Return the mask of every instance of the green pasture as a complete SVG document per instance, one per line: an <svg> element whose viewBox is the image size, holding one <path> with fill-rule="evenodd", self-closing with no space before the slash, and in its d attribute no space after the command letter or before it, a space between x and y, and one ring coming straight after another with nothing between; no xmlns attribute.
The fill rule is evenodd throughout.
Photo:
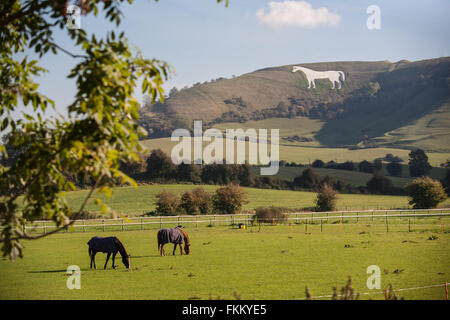
<svg viewBox="0 0 450 320"><path fill-rule="evenodd" d="M4 259L0 260L0 299L228 299L304 299L306 285L314 296L331 295L333 287L341 288L351 275L354 289L360 293L372 292L372 295L361 295L361 299L383 299L383 294L376 294L392 284L394 289L401 289L437 285L441 285L450 278L450 238L448 226L450 219L443 219L444 229L442 233L439 218L413 219L410 233L407 219L389 221L388 233L383 218L373 220L361 218L358 223L347 221L343 223L278 225L250 226L244 230L229 226L213 227L186 227L192 243L192 251L189 256L171 255L172 245L166 245L167 257L160 257L157 252L156 229L122 231L61 233L35 241L25 241L25 257L14 262ZM131 257L131 270L126 270L117 255L116 263L118 268L103 270L106 254L96 254L97 270L90 270L87 241L94 235L120 237ZM445 299L444 286L423 289L398 291L397 295L406 299ZM66 288L67 275L66 270L69 265L78 265L81 269L81 290L70 290ZM369 290L366 286L368 275L366 271L369 265L378 265L381 271L381 290Z"/></svg>
<svg viewBox="0 0 450 320"><path fill-rule="evenodd" d="M282 160L304 164L309 164L318 158L325 162L332 161L341 163L347 161L352 161L358 163L364 160L372 161L378 158L383 158L389 153L400 158L408 164L410 150L404 149L386 147L382 147L362 149L333 148L329 148L320 146L309 146L286 143L280 136L279 159ZM158 138L158 139L141 140L141 144L150 151L154 149L161 149L170 156L173 148L178 142L171 141L171 138ZM429 157L429 161L432 166L438 167L450 157L450 152L437 153L427 152L427 156ZM203 145L203 149L210 143L205 141ZM248 159L248 146L246 146L246 159ZM226 149L224 145L224 156L226 153ZM270 129L267 136L270 138ZM267 147L270 151L270 146Z"/></svg>
<svg viewBox="0 0 450 320"><path fill-rule="evenodd" d="M115 212L129 216L139 216L152 211L155 209L155 196L163 190L167 190L179 194L186 190L191 190L199 185L185 184L165 184L163 185L154 185L140 186L136 188L132 187L127 187L115 188L112 197L107 199L102 195L94 195L86 207L87 211L100 213L100 207L95 204L95 198L99 198L109 206ZM257 207L262 206L277 206L300 210L304 208L310 208L315 206L316 193L312 192L248 188L243 188L247 191L249 203L243 206L243 210L252 210ZM337 208L340 210L347 210L358 209L362 210L373 209L381 209L412 208L409 204L407 196L393 196L341 194L337 202ZM82 190L67 193L66 198L69 205L73 210L77 210L81 205L89 190ZM220 186L206 185L202 185L203 188L209 192L213 192ZM440 204L440 207L450 207L450 199Z"/></svg>

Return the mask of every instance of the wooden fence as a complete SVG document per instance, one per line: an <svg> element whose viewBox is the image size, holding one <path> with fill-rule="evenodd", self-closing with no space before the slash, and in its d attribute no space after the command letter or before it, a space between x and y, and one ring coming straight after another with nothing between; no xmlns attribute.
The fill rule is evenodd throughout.
<svg viewBox="0 0 450 320"><path fill-rule="evenodd" d="M174 227L180 225L184 227L215 226L227 226L236 225L240 223L253 225L256 223L253 214L236 214L232 215L191 215L169 216L153 216L126 218L76 220L70 227L70 231L84 232L91 231L106 231L143 230L144 228L153 228ZM409 210L386 210L352 211L312 212L302 212L286 213L287 219L281 223L288 224L298 224L340 222L341 224L352 221L357 222L363 219L366 222L373 222L382 218L388 232L389 220L408 218L416 219L433 218L440 217L442 225L442 218L450 216L450 208L443 209ZM56 227L53 221L48 220L28 221L24 227L24 231L28 231L41 232L45 233ZM273 220L273 224L279 223Z"/></svg>

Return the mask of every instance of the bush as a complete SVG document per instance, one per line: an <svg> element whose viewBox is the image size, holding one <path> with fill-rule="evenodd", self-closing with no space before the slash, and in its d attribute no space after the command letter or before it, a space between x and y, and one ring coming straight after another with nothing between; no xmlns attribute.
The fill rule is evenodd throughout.
<svg viewBox="0 0 450 320"><path fill-rule="evenodd" d="M242 208L244 204L248 203L247 198L247 193L242 188L237 185L229 184L228 186L216 189L216 191L212 199L213 203L214 209L217 213L228 214L234 214L239 213Z"/></svg>
<svg viewBox="0 0 450 320"><path fill-rule="evenodd" d="M194 194L190 191L185 191L182 195L180 201L180 208L184 210L185 213L189 214L194 215L199 213L199 205L197 200Z"/></svg>
<svg viewBox="0 0 450 320"><path fill-rule="evenodd" d="M169 192L165 190L162 191L162 192L156 195L157 200L156 203L156 213L159 215L164 216L177 215L177 211L179 210L180 201L177 195L171 192Z"/></svg>
<svg viewBox="0 0 450 320"><path fill-rule="evenodd" d="M211 212L212 210L212 195L201 187L198 187L194 189L193 188L192 193L196 200L197 206L198 204L198 209L201 214L207 214Z"/></svg>
<svg viewBox="0 0 450 320"><path fill-rule="evenodd" d="M324 184L321 188L319 192L315 201L316 205L315 210L318 211L324 212L325 211L335 211L336 209L336 204L338 196L338 192L332 188L332 187L327 184Z"/></svg>
<svg viewBox="0 0 450 320"><path fill-rule="evenodd" d="M412 183L406 186L405 188L410 199L409 203L416 209L423 209L434 208L442 201L446 200L447 196L443 187L441 183L437 180L432 179L428 177L424 177L415 179Z"/></svg>
<svg viewBox="0 0 450 320"><path fill-rule="evenodd" d="M287 220L286 214L285 214L283 209L278 207L270 206L272 207L260 207L256 208L256 212L253 219L260 223L276 223L283 222Z"/></svg>
<svg viewBox="0 0 450 320"><path fill-rule="evenodd" d="M312 167L317 168L323 168L325 164L322 160L318 159L316 160L312 163Z"/></svg>

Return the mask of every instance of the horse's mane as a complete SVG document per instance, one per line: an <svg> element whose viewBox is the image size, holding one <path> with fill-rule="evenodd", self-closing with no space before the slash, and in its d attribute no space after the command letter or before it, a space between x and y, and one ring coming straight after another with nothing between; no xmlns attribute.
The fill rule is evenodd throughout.
<svg viewBox="0 0 450 320"><path fill-rule="evenodd" d="M120 254L125 257L129 255L128 254L125 248L121 242L117 237L114 237L114 242L118 245Z"/></svg>
<svg viewBox="0 0 450 320"><path fill-rule="evenodd" d="M186 245L190 245L190 242L189 237L185 231L183 229L179 228L178 228L183 235L185 239L185 243Z"/></svg>

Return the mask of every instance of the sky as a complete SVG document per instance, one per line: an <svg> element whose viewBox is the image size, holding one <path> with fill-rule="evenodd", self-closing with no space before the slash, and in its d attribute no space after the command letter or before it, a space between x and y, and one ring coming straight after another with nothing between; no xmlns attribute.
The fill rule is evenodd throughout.
<svg viewBox="0 0 450 320"><path fill-rule="evenodd" d="M273 0L231 0L228 7L213 0L135 0L131 6L127 3L122 6L122 23L118 28L99 16L81 16L81 27L87 32L102 36L109 30L124 31L132 46L137 46L147 58L157 58L170 64L176 70L164 86L167 92L174 86L179 88L221 77L237 76L263 68L293 64L330 61L369 61L388 60L393 62L405 59L412 61L450 56L450 18L450 0L419 0L415 1L393 0L339 0L329 1L321 0L295 1ZM55 56L50 53L40 59L40 65L48 69L49 73L34 80L40 84L40 91L56 102L56 112L66 115L66 106L72 102L75 90L74 82L66 77L78 61L62 53ZM380 10L380 29L369 29L366 22L374 14L365 10L375 4ZM55 33L56 42L65 48L76 52L64 30ZM137 93L136 98L141 102L143 97ZM45 114L50 117L54 111L50 111ZM25 52L34 58L33 53Z"/></svg>

